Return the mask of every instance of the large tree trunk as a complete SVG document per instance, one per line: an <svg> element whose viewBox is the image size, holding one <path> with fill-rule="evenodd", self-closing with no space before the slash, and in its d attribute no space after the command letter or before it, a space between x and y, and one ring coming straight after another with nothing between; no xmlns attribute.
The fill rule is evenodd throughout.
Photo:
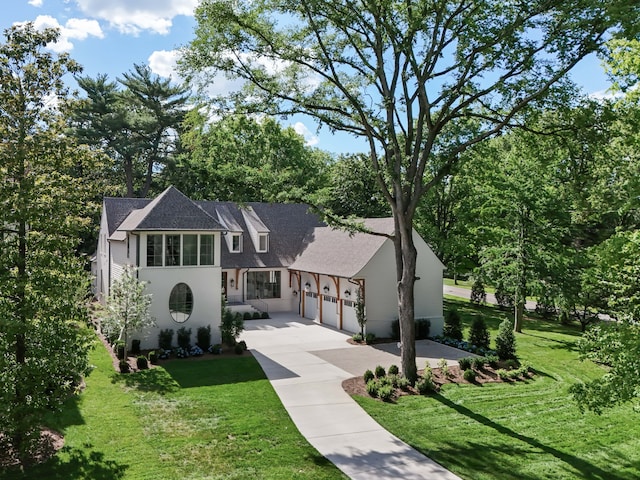
<svg viewBox="0 0 640 480"><path fill-rule="evenodd" d="M395 219L396 227L394 243L396 256L398 303L399 323L400 331L402 372L413 385L417 379L415 340L414 290L417 254L413 240L411 222L406 222L396 214Z"/></svg>

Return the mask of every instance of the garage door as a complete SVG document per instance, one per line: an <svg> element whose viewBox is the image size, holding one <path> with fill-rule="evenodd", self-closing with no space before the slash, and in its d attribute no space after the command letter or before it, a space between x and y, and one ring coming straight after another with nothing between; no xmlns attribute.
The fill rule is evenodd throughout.
<svg viewBox="0 0 640 480"><path fill-rule="evenodd" d="M305 292L304 317L310 319L315 320L317 316L318 305L317 298L317 294L313 292Z"/></svg>
<svg viewBox="0 0 640 480"><path fill-rule="evenodd" d="M322 323L334 327L338 328L337 298L335 297L325 295L323 298Z"/></svg>
<svg viewBox="0 0 640 480"><path fill-rule="evenodd" d="M349 332L354 333L360 332L360 328L358 324L357 319L355 305L354 301L347 300L343 300L343 329Z"/></svg>

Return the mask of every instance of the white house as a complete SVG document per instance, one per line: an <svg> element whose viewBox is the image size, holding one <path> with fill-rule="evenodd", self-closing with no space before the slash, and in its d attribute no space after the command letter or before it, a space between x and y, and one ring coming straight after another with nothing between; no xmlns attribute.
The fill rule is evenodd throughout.
<svg viewBox="0 0 640 480"><path fill-rule="evenodd" d="M232 308L274 312L296 312L301 316L349 332L360 332L355 313L356 290L361 289L367 317L366 331L381 336L390 336L391 322L397 318L397 303L394 247L389 237L364 233L351 234L327 226L303 204L250 203L239 205L230 202L192 201L172 186L154 199L104 198L98 247L95 258L95 294L104 303L113 282L119 277L125 264L135 266L152 296L152 312L158 326L142 342L142 348L156 348L160 329L191 328L194 342L198 326L210 326L214 342L218 341L222 295ZM432 336L442 332L442 264L421 237L413 232L418 255L415 317L430 319ZM393 233L393 219L365 219L365 225L373 232L389 234Z"/></svg>

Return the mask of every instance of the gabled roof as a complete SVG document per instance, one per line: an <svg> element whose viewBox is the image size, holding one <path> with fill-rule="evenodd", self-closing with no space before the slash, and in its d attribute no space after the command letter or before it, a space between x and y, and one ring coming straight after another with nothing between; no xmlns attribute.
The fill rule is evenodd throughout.
<svg viewBox="0 0 640 480"><path fill-rule="evenodd" d="M356 278L358 274L376 254L389 237L359 232L355 234L325 226L314 229L313 240L289 268L293 270L338 276L346 278ZM394 232L394 224L392 218L363 219L366 227L373 232L389 235Z"/></svg>
<svg viewBox="0 0 640 480"><path fill-rule="evenodd" d="M131 231L220 231L225 229L216 219L175 188L171 186L154 199L141 206L142 208L131 208L128 214L116 227L116 232L110 232L110 239L120 240L124 239L124 232ZM135 206L136 202L132 202L130 206Z"/></svg>
<svg viewBox="0 0 640 480"><path fill-rule="evenodd" d="M221 264L223 268L271 268L288 267L294 260L313 240L313 232L315 227L325 225L317 216L310 212L307 204L278 204L250 202L241 206L231 202L198 201L199 205L212 216L219 212L225 212L224 221L238 226L244 232L243 251L238 253L230 253L225 242L221 242ZM269 251L261 253L257 252L249 236L249 232L243 210L249 208L253 211L252 215L257 216L265 229L269 232Z"/></svg>

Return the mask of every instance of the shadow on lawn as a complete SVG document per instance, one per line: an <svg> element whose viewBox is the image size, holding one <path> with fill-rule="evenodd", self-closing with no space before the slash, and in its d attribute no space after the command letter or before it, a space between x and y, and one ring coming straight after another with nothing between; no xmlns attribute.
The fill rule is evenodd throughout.
<svg viewBox="0 0 640 480"><path fill-rule="evenodd" d="M115 461L105 459L103 452L91 451L92 445L85 445L83 450L73 449L65 446L56 456L43 464L35 466L23 471L15 469L0 470L1 478L11 480L40 478L50 480L87 479L98 480L116 480L124 478L128 466L119 464Z"/></svg>
<svg viewBox="0 0 640 480"><path fill-rule="evenodd" d="M181 388L189 388L221 385L262 380L266 380L266 376L253 356L245 356L236 358L193 361L172 360L162 365L164 369Z"/></svg>
<svg viewBox="0 0 640 480"><path fill-rule="evenodd" d="M544 444L535 439L518 433L442 396L438 394L432 397L446 406L471 419L493 429L498 433L525 444L520 446L515 442L507 446L486 445L470 441L455 443L449 443L447 448L439 448L438 458L446 464L463 465L472 471L490 473L496 478L534 479L539 477L529 475L525 472L521 471L521 467L526 466L526 456L542 452L551 455L561 461L565 470L574 477L577 473L581 478L597 480L629 480L636 477L631 475L623 476L605 470L583 459Z"/></svg>
<svg viewBox="0 0 640 480"><path fill-rule="evenodd" d="M124 374L114 373L112 377L112 383L119 383L123 384L127 387L136 389L141 391L152 392L163 394L170 393L178 390L180 386L164 368L151 368L153 369L144 370L128 374Z"/></svg>

